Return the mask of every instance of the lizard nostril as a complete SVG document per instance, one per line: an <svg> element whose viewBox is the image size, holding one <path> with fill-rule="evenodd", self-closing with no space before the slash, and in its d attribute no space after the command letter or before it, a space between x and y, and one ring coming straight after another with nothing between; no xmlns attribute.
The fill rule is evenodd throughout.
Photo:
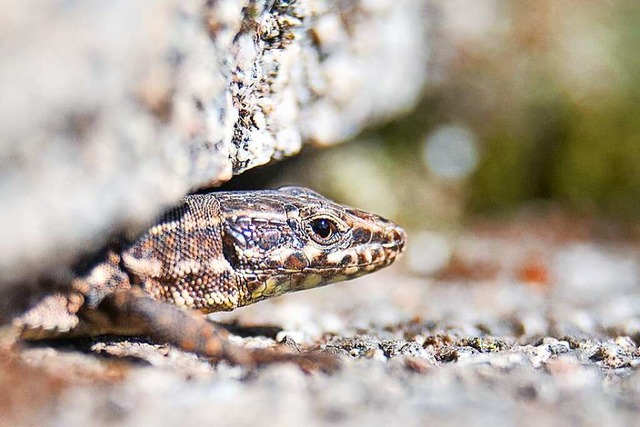
<svg viewBox="0 0 640 427"><path fill-rule="evenodd" d="M386 235L386 240L390 243L392 243L396 245L402 250L404 246L406 239L406 234L403 229L397 226L387 228Z"/></svg>

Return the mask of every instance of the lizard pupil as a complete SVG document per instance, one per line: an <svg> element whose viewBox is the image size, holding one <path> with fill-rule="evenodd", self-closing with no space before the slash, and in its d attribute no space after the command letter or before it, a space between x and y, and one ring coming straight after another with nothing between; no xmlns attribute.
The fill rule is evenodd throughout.
<svg viewBox="0 0 640 427"><path fill-rule="evenodd" d="M312 221L311 226L313 231L319 236L324 239L325 239L331 236L335 230L335 226L330 220L323 218L319 218Z"/></svg>

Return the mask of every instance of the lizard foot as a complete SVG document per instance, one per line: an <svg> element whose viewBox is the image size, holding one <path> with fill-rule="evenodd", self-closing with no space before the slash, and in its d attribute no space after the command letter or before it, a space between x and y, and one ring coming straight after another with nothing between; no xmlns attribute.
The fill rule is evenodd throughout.
<svg viewBox="0 0 640 427"><path fill-rule="evenodd" d="M333 373L339 368L339 361L336 357L316 351L304 352L283 345L272 349L248 349L229 343L229 331L209 321L201 314L179 308L173 305L155 300L135 290L125 290L116 292L104 299L97 309L105 315L102 319L108 319L113 333L128 331L135 325L134 329L147 335L154 340L171 344L183 350L195 353L219 361L223 360L249 369L273 363L293 363L306 373L317 372Z"/></svg>

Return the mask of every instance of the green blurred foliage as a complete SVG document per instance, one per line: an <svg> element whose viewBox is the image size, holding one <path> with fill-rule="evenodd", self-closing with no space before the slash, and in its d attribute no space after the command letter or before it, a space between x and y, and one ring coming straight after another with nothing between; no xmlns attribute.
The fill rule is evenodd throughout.
<svg viewBox="0 0 640 427"><path fill-rule="evenodd" d="M489 22L484 33L465 39L441 38L446 57L433 68L440 77L426 90L422 103L405 116L366 132L354 141L327 150L311 151L282 165L270 185L289 183L307 185L340 201L387 215L408 227L458 227L465 214L509 213L531 202L545 201L582 214L638 220L640 208L640 0L538 0L534 2L499 0L494 3L497 11L495 22ZM427 136L441 125L458 124L471 130L477 138L481 158L473 175L449 181L434 175L425 164L423 150Z"/></svg>
<svg viewBox="0 0 640 427"><path fill-rule="evenodd" d="M640 5L619 10L617 33L618 37L613 56L618 64L618 85L600 97L572 105L574 120L568 124L568 133L557 166L553 171L556 186L554 196L568 201L578 208L585 209L594 207L624 216L637 215L640 211L640 53L637 49L640 45Z"/></svg>
<svg viewBox="0 0 640 427"><path fill-rule="evenodd" d="M477 211L494 211L517 206L523 202L534 199L556 201L579 212L612 215L624 218L635 217L640 213L640 71L640 2L623 1L605 2L592 2L588 6L564 3L563 7L548 4L545 12L544 2L528 8L521 5L513 10L520 15L511 17L515 30L502 40L507 42L491 60L481 55L466 58L452 83L461 93L479 83L492 88L501 94L481 120L472 114L463 114L480 136L484 153L482 163L471 182L470 209ZM483 73L498 75L500 79L477 79ZM566 42L572 37L579 41L583 36L585 46ZM572 25L563 24L572 14L579 14ZM584 51L572 57L571 48ZM534 34L547 29L548 33Z"/></svg>

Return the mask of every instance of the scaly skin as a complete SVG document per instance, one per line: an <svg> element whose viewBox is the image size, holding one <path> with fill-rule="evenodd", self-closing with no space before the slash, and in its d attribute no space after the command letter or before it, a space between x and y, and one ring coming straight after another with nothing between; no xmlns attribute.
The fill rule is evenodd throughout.
<svg viewBox="0 0 640 427"><path fill-rule="evenodd" d="M105 250L103 259L80 270L69 292L49 295L13 323L21 329L23 338L34 339L64 335L69 336L111 334L133 335L147 334L158 340L169 342L187 350L214 357L231 359L242 364L250 359L269 360L267 353L249 355L226 344L226 333L198 314L230 310L289 292L318 287L370 273L390 264L403 250L406 235L400 227L378 216L337 204L307 189L295 187L285 187L275 191L225 192L187 196L181 205L168 212L145 233L133 241L120 241Z"/></svg>

